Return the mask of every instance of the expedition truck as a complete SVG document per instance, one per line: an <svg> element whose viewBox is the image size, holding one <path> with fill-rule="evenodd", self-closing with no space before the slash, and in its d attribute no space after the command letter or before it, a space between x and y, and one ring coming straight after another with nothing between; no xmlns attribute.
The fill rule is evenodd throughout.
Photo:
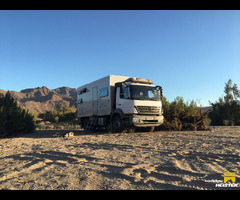
<svg viewBox="0 0 240 200"><path fill-rule="evenodd" d="M98 127L106 127L110 125L112 128L113 132L121 132L124 128L133 127L145 127L149 129L149 131L153 131L156 126L160 126L163 122L162 99L162 87L153 85L152 81L147 79L130 77L111 75L105 77L90 83L77 88L77 114L79 123L81 124L85 131L89 132Z"/></svg>

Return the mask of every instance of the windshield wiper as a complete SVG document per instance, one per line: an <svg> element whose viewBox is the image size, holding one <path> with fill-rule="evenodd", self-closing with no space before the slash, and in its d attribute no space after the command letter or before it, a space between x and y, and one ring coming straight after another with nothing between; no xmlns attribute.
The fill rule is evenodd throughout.
<svg viewBox="0 0 240 200"><path fill-rule="evenodd" d="M134 98L131 99L140 100L151 100L147 97L136 97Z"/></svg>
<svg viewBox="0 0 240 200"><path fill-rule="evenodd" d="M160 101L160 98L156 97L152 98L149 99L156 101Z"/></svg>

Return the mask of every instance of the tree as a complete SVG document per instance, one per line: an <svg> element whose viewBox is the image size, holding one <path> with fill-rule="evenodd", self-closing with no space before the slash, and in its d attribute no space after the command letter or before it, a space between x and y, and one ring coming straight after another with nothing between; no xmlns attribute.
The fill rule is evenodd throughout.
<svg viewBox="0 0 240 200"><path fill-rule="evenodd" d="M231 104L232 102L237 100L240 96L240 90L238 90L238 88L237 84L232 85L232 81L230 78L226 84L225 82L225 86L224 91L226 95L224 97L225 104Z"/></svg>
<svg viewBox="0 0 240 200"><path fill-rule="evenodd" d="M8 136L15 135L21 132L30 132L36 129L36 123L35 116L24 109L24 108L17 105L17 101L13 98L10 92L8 91L5 95L1 94L0 95L0 136L4 136L4 137Z"/></svg>
<svg viewBox="0 0 240 200"><path fill-rule="evenodd" d="M239 103L238 98L240 98L240 90L238 90L238 88L237 84L233 84L232 80L230 78L227 83L225 83L224 91L225 95L222 99L220 96L218 102L212 103L210 102L212 106L212 110L208 115L211 120L211 125L240 125L240 107Z"/></svg>

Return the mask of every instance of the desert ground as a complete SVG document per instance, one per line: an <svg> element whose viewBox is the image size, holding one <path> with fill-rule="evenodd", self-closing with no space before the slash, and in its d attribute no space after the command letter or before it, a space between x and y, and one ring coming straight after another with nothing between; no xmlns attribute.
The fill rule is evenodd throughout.
<svg viewBox="0 0 240 200"><path fill-rule="evenodd" d="M239 144L240 132L240 127L211 127L213 131L169 131L122 133L111 133L107 134L102 132L90 133L85 133L82 131L73 131L75 136L67 138L56 137L56 132L61 133L69 131L48 130L40 130L36 131L32 134L26 134L13 138L4 138L0 139L0 189L5 190L153 190L157 189L172 190L240 189L240 148ZM224 176L224 172L235 172L237 187L230 187L226 188L215 187L216 181L223 181Z"/></svg>

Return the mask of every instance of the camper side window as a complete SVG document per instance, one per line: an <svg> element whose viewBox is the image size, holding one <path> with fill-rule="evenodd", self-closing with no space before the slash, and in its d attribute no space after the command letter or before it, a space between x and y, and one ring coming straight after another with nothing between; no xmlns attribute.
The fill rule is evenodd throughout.
<svg viewBox="0 0 240 200"><path fill-rule="evenodd" d="M105 88L99 89L99 95L100 99L102 97L108 96L108 88L107 87Z"/></svg>
<svg viewBox="0 0 240 200"><path fill-rule="evenodd" d="M78 91L79 96L80 95L84 93L85 93L90 91L86 88L82 88L82 89Z"/></svg>

